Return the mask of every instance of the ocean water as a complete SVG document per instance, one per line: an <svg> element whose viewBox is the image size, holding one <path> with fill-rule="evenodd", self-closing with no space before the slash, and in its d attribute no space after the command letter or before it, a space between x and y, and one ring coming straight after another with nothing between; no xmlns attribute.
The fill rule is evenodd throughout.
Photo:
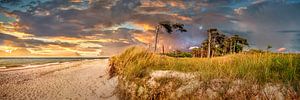
<svg viewBox="0 0 300 100"><path fill-rule="evenodd" d="M0 61L0 67L3 68L21 67L27 66L30 65L36 65L40 64L53 63L60 63L65 62L76 61L83 60L85 59L79 59L81 58L75 59L64 59L50 58L52 59L48 58L47 59L43 58L37 59L38 58L31 59L33 58L16 59L11 59L1 58Z"/></svg>

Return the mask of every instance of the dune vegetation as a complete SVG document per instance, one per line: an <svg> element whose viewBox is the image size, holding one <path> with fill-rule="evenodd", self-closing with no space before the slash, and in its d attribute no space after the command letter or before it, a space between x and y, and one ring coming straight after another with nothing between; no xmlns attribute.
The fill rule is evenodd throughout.
<svg viewBox="0 0 300 100"><path fill-rule="evenodd" d="M292 83L296 81L300 81L300 54L286 54L264 53L250 54L242 53L229 55L221 57L210 58L176 58L159 55L150 52L143 48L134 47L128 49L122 54L118 56L111 58L110 65L114 67L114 74L126 76L127 79L142 78L147 76L151 71L160 70L171 70L183 72L194 72L200 75L202 80L208 80L217 78L236 79L243 79L255 82L263 83L267 82L271 82Z"/></svg>
<svg viewBox="0 0 300 100"><path fill-rule="evenodd" d="M146 84L149 79L151 78L150 74L156 71L173 71L187 73L191 73L196 76L196 79L204 82L208 82L215 79L220 79L230 81L242 80L252 84L264 85L269 83L280 84L287 86L289 86L294 90L299 92L300 70L300 54L269 53L271 52L261 53L243 53L231 54L220 57L208 58L178 58L170 57L153 53L148 50L144 48L137 47L133 47L126 50L125 52L118 56L112 57L110 60L110 76L118 76L121 80L129 82L134 82L138 86L142 86L148 91ZM154 94L148 93L147 98L151 97L154 98L159 94ZM171 79L166 82L177 80L173 78ZM160 98L165 98L161 94ZM167 81L158 81L161 83ZM174 82L178 84L182 82L180 82ZM132 95L138 95L137 93Z"/></svg>
<svg viewBox="0 0 300 100"><path fill-rule="evenodd" d="M153 53L157 51L157 35L160 29L158 28L156 32L155 46L154 51L140 47L134 47L127 49L123 54L110 58L110 70L109 72L111 77L116 76L118 77L118 84L117 88L120 98L129 99L145 99L150 100L162 99L164 100L169 99L173 100L180 99L197 99L201 100L212 99L234 99L238 100L251 99L260 99L264 100L273 99L299 99L300 89L300 54L284 53L273 53L269 51L273 46L268 45L266 51L262 50L250 49L246 52L243 47L249 47L249 44L246 39L237 35L229 36L226 35L217 29L207 29L208 37L198 46L193 47L190 52L183 52L179 50L175 50L172 52L165 52L164 46L162 46L162 53ZM172 30L182 29L183 24L164 23L160 25L168 31L166 32L172 34Z"/></svg>

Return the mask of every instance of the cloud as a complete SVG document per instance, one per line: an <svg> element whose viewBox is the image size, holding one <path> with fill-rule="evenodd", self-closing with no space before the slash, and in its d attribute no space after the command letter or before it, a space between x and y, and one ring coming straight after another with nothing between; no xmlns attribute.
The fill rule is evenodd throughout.
<svg viewBox="0 0 300 100"><path fill-rule="evenodd" d="M276 50L279 52L284 52L288 49L284 48L280 48Z"/></svg>
<svg viewBox="0 0 300 100"><path fill-rule="evenodd" d="M244 14L238 18L241 20L237 25L240 29L244 29L251 30L253 34L249 34L249 38L253 41L255 42L255 46L262 48L269 44L277 48L283 47L292 49L297 50L299 50L299 48L294 48L299 44L297 44L291 40L299 39L300 38L294 35L295 34L290 34L286 31L278 32L278 30L297 30L297 27L300 27L300 20L296 20L300 15L296 9L300 9L300 4L286 4L278 2L274 2L268 1L261 3L252 5L247 7L248 9L244 10Z"/></svg>
<svg viewBox="0 0 300 100"><path fill-rule="evenodd" d="M160 31L160 46L164 45L174 49L187 49L192 46L198 46L207 36L205 30L212 28L217 28L222 31L229 34L238 34L248 39L254 47L263 48L267 45L271 45L275 48L288 48L292 50L299 51L299 37L298 32L300 12L296 9L300 8L299 2L292 0L246 0L242 1L230 0L28 0L24 1L20 0L11 0L0 3L1 13L4 18L0 17L1 27L0 31L1 39L6 40L14 40L14 46L25 48L29 48L31 52L40 53L53 51L60 52L73 52L84 55L98 54L100 51L108 54L112 54L132 45L153 45L154 29L159 22L168 20L174 22L183 23L189 32L183 33L176 32L172 34L167 34ZM46 46L52 46L45 50ZM18 26L13 26L14 22ZM114 51L113 49L119 49Z"/></svg>
<svg viewBox="0 0 300 100"><path fill-rule="evenodd" d="M6 40L12 40L19 39L17 37L5 34L1 33L0 34L0 44L1 42L1 41Z"/></svg>
<svg viewBox="0 0 300 100"><path fill-rule="evenodd" d="M285 33L300 33L300 30L280 30L282 31L278 31L276 32Z"/></svg>
<svg viewBox="0 0 300 100"><path fill-rule="evenodd" d="M239 15L242 15L243 14L243 10L246 10L248 8L246 7L242 7L234 9L235 13Z"/></svg>

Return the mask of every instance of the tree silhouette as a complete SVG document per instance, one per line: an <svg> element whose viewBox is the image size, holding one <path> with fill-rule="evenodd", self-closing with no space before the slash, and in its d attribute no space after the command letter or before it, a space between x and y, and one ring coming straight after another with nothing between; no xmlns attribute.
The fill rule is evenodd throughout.
<svg viewBox="0 0 300 100"><path fill-rule="evenodd" d="M184 24L178 23L176 23L174 24L169 21L162 21L164 22L160 22L156 27L155 40L155 48L154 52L156 52L157 48L158 40L158 35L161 28L165 29L167 33L171 34L173 31L173 30L177 30L181 32L187 32L186 28L185 30L184 28Z"/></svg>

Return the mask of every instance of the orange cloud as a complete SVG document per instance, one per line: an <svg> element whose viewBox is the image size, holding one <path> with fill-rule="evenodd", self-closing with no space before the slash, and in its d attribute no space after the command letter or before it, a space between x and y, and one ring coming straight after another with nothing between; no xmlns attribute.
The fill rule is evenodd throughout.
<svg viewBox="0 0 300 100"><path fill-rule="evenodd" d="M9 24L0 23L0 33L13 36L20 38L29 37L33 36L34 35L30 34L18 31L21 27L18 23L14 22L16 23L7 23Z"/></svg>
<svg viewBox="0 0 300 100"><path fill-rule="evenodd" d="M135 22L137 23L133 23L135 27L143 29L145 31L155 30L155 26L145 23L139 23Z"/></svg>
<svg viewBox="0 0 300 100"><path fill-rule="evenodd" d="M105 43L112 42L119 42L119 40L117 39L100 39L99 37L95 36L86 36L78 38L72 37L59 36L57 37L35 37L25 38L27 39L31 39L43 41L48 42L54 42L58 41L63 42L74 44L77 44L85 42L101 42Z"/></svg>
<svg viewBox="0 0 300 100"><path fill-rule="evenodd" d="M101 48L102 46L102 45L91 43L81 43L77 46L73 47L65 47L58 45L53 45L41 46L38 48L30 48L29 51L31 51L33 55L37 55L52 56L95 56L99 55L102 50L100 49L94 49L97 48Z"/></svg>
<svg viewBox="0 0 300 100"><path fill-rule="evenodd" d="M154 34L150 32L146 32L142 33L134 33L134 35L133 35L135 39L143 43L148 44L152 44L152 43L154 39Z"/></svg>
<svg viewBox="0 0 300 100"><path fill-rule="evenodd" d="M8 46L12 46L13 45L13 41L8 40L4 40L3 43L4 45Z"/></svg>
<svg viewBox="0 0 300 100"><path fill-rule="evenodd" d="M142 2L142 3L141 7L164 7L167 5L161 1L146 1Z"/></svg>
<svg viewBox="0 0 300 100"><path fill-rule="evenodd" d="M160 51L164 45L164 50L167 51L171 51L175 49L176 45L179 46L176 43L176 38L174 41L174 35L170 34L163 34L162 32L159 33L159 37L157 46ZM133 35L134 39L138 40L138 41L148 45L147 46L155 47L154 46L155 35L154 31L147 31L145 32L137 33L133 33Z"/></svg>
<svg viewBox="0 0 300 100"><path fill-rule="evenodd" d="M6 50L1 50L1 48L2 48L4 47L0 47L0 52L0 56L31 56L31 52L25 48L21 48L7 49L7 48L11 48L10 47L6 47L6 49Z"/></svg>
<svg viewBox="0 0 300 100"><path fill-rule="evenodd" d="M191 21L192 19L192 18L184 16L177 14L172 14L170 15L181 20L187 21Z"/></svg>
<svg viewBox="0 0 300 100"><path fill-rule="evenodd" d="M0 56L94 56L99 55L100 49L88 49L91 48L99 48L103 46L101 45L90 43L85 43L88 42L117 42L120 40L110 39L100 39L96 36L86 36L78 38L72 37L58 36L60 37L38 37L31 34L26 33L18 31L22 28L29 28L20 25L16 22L13 23L0 23L0 34L4 34L13 36L18 38L19 39L24 40L29 39L42 41L47 42L58 42L56 41L64 42L72 44L78 44L78 46L74 47L63 47L59 45L50 45L40 46L32 48L28 48L20 47L14 45L14 41L7 40L3 40L3 44L1 45L0 46Z"/></svg>
<svg viewBox="0 0 300 100"><path fill-rule="evenodd" d="M83 0L69 0L69 2L78 3L83 2Z"/></svg>
<svg viewBox="0 0 300 100"><path fill-rule="evenodd" d="M182 2L176 1L170 1L169 4L173 7L177 7L182 9L186 9L186 5L184 5L184 2L180 1Z"/></svg>
<svg viewBox="0 0 300 100"><path fill-rule="evenodd" d="M84 2L86 0L69 0L69 2L78 3ZM88 0L89 4L95 1L93 0Z"/></svg>
<svg viewBox="0 0 300 100"><path fill-rule="evenodd" d="M55 52L47 53L41 54L43 53L39 54L35 54L34 56L80 56L80 54L75 52L66 52L63 51L59 52Z"/></svg>
<svg viewBox="0 0 300 100"><path fill-rule="evenodd" d="M59 37L55 37L49 38L55 40L60 40L73 41L80 40L80 38L69 37L61 36L57 36Z"/></svg>
<svg viewBox="0 0 300 100"><path fill-rule="evenodd" d="M77 50L73 50L69 48L64 47L57 45L50 45L46 46L40 46L39 49L31 48L29 48L29 51L32 53L31 56L79 56L80 54L75 51Z"/></svg>
<svg viewBox="0 0 300 100"><path fill-rule="evenodd" d="M4 51L8 53L12 53L11 52L18 49L18 47L15 47L13 43L13 41L8 40L4 40L2 45L0 45L0 50Z"/></svg>
<svg viewBox="0 0 300 100"><path fill-rule="evenodd" d="M186 5L184 5L184 2L180 1L168 1L164 0L166 1L143 1L141 7L165 7L169 5L173 7L177 7L182 9L186 9Z"/></svg>

